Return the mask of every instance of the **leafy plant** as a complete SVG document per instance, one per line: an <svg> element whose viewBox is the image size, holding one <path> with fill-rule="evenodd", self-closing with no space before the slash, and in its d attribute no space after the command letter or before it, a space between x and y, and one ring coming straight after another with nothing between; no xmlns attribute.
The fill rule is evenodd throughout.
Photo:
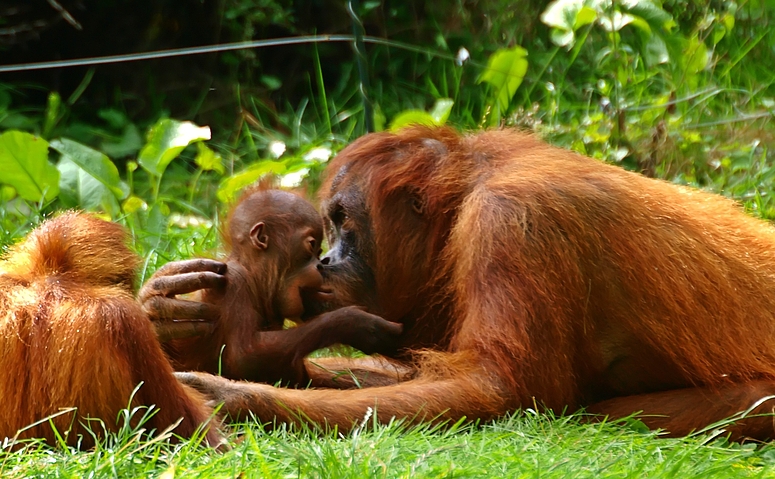
<svg viewBox="0 0 775 479"><path fill-rule="evenodd" d="M63 206L69 208L79 207L86 210L95 211L104 211L114 218L118 216L120 212L119 201L124 199L128 196L130 191L128 185L120 179L118 169L105 154L71 140L64 138L51 141L50 147L61 154L57 167L60 173L60 191L59 198Z"/></svg>
<svg viewBox="0 0 775 479"><path fill-rule="evenodd" d="M411 124L419 124L429 126L441 126L445 124L450 114L455 101L449 98L439 98L435 103L430 112L417 109L410 109L400 112L392 121L390 125L390 130L394 131Z"/></svg>
<svg viewBox="0 0 775 479"><path fill-rule="evenodd" d="M145 146L141 149L138 158L139 165L150 174L153 179L153 201L158 198L160 184L164 173L171 161L178 157L183 150L191 144L205 140L209 140L211 135L209 127L200 127L191 122L181 122L170 119L162 119L149 129Z"/></svg>
<svg viewBox="0 0 775 479"><path fill-rule="evenodd" d="M21 198L28 201L48 201L56 197L59 192L59 171L48 161L48 141L25 132L11 130L0 134L0 171L4 171L1 182L14 188Z"/></svg>
<svg viewBox="0 0 775 479"><path fill-rule="evenodd" d="M510 104L527 71L528 65L527 57L529 52L518 45L508 49L501 49L491 55L485 68L477 80L478 83L486 83L490 85L490 93L485 114L482 119L482 124L497 125L506 114Z"/></svg>

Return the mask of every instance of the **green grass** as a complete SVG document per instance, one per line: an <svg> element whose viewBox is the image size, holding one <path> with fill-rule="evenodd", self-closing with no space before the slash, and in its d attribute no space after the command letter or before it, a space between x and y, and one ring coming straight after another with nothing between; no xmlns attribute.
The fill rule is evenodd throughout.
<svg viewBox="0 0 775 479"><path fill-rule="evenodd" d="M0 477L242 477L271 478L306 477L337 478L492 477L542 478L661 477L691 478L775 477L775 447L727 444L723 440L707 443L704 436L681 439L657 439L654 432L642 432L637 422L626 425L580 423L579 416L554 418L528 413L479 426L470 425L442 428L423 426L405 429L396 424L372 427L346 435L305 430L291 432L282 427L267 433L252 423L233 426L229 437L230 450L221 453L187 443L172 445L165 442L149 441L130 436L86 452L32 446L25 450L0 453Z"/></svg>
<svg viewBox="0 0 775 479"><path fill-rule="evenodd" d="M291 432L282 427L268 433L252 424L234 426L230 435L230 450L221 453L187 443L173 445L130 437L85 453L39 446L24 450L0 453L0 477L241 477L272 478L303 477L341 478L458 477L578 478L625 477L727 478L738 477L775 477L775 450L772 446L730 445L721 440L707 444L704 437L677 439L657 439L654 432L641 432L637 426L580 423L577 416L554 418L528 413L484 425L435 428L424 426L405 429L396 424L375 427L345 435L331 433L319 434L306 430Z"/></svg>

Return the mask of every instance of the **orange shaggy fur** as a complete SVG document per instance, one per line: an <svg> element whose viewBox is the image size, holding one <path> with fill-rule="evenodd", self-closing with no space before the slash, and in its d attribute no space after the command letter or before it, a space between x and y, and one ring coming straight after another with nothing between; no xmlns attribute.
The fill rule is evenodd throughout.
<svg viewBox="0 0 775 479"><path fill-rule="evenodd" d="M126 234L120 226L87 215L70 212L42 224L0 262L0 371L0 398L4 399L0 413L0 437L12 437L21 429L64 408L78 407L77 415L62 414L52 421L60 435L67 434L67 444L77 445L82 434L81 446L94 443L82 425L89 418L100 418L110 432L116 430L119 410L140 405L155 405L156 413L144 427L159 432L183 418L175 433L189 437L208 419L211 413L197 393L177 382L156 338L150 322L133 297L133 285L138 258L125 246ZM19 438L40 437L53 444L55 435L47 421L22 432ZM219 434L213 429L208 432L208 440L215 445ZM144 382L130 404L131 393L140 381ZM91 428L99 434L101 427L92 423Z"/></svg>
<svg viewBox="0 0 775 479"><path fill-rule="evenodd" d="M557 411L586 407L593 412L621 417L642 410L644 422L681 436L750 407L759 399L775 393L775 232L770 224L747 216L735 202L717 195L648 178L549 145L528 134L504 130L462 136L449 129L410 128L400 132L366 135L342 151L331 163L322 190L323 209L344 208L344 234L328 239L332 246L355 234L355 248L371 247L366 260L374 275L376 304L368 305L373 312L405 326L402 346L408 349L431 348L420 358L416 378L391 386L350 391L294 391L229 383L216 378L187 378L192 383L226 401L225 410L235 414L249 409L265 420L293 420L296 410L316 422L349 427L371 406L381 422L393 417L458 419L491 418L539 403ZM748 419L729 429L734 437L773 438L773 417ZM348 292L358 281L337 283L334 269L347 267L331 264L333 288L344 298L357 298ZM771 400L754 412L772 412Z"/></svg>

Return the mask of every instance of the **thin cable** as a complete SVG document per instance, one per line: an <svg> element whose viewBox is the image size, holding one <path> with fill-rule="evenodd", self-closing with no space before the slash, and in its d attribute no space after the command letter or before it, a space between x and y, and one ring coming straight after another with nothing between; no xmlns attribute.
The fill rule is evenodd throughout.
<svg viewBox="0 0 775 479"><path fill-rule="evenodd" d="M27 71L85 66L138 61L183 56L276 46L331 42L353 42L356 38L352 35L313 35L241 42L162 50L130 54L124 54L77 59L6 65L0 65L0 73ZM362 40L367 43L379 44L430 55L443 59L456 60L454 55L432 51L421 47L377 37L363 36Z"/></svg>

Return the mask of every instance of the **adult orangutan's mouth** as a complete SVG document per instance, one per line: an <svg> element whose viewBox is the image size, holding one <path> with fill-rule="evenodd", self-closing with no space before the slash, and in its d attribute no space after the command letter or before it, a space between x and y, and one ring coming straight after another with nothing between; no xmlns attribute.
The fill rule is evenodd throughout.
<svg viewBox="0 0 775 479"><path fill-rule="evenodd" d="M332 301L335 297L335 293L331 288L325 287L321 287L313 294L313 298L318 301L324 301L322 302Z"/></svg>

